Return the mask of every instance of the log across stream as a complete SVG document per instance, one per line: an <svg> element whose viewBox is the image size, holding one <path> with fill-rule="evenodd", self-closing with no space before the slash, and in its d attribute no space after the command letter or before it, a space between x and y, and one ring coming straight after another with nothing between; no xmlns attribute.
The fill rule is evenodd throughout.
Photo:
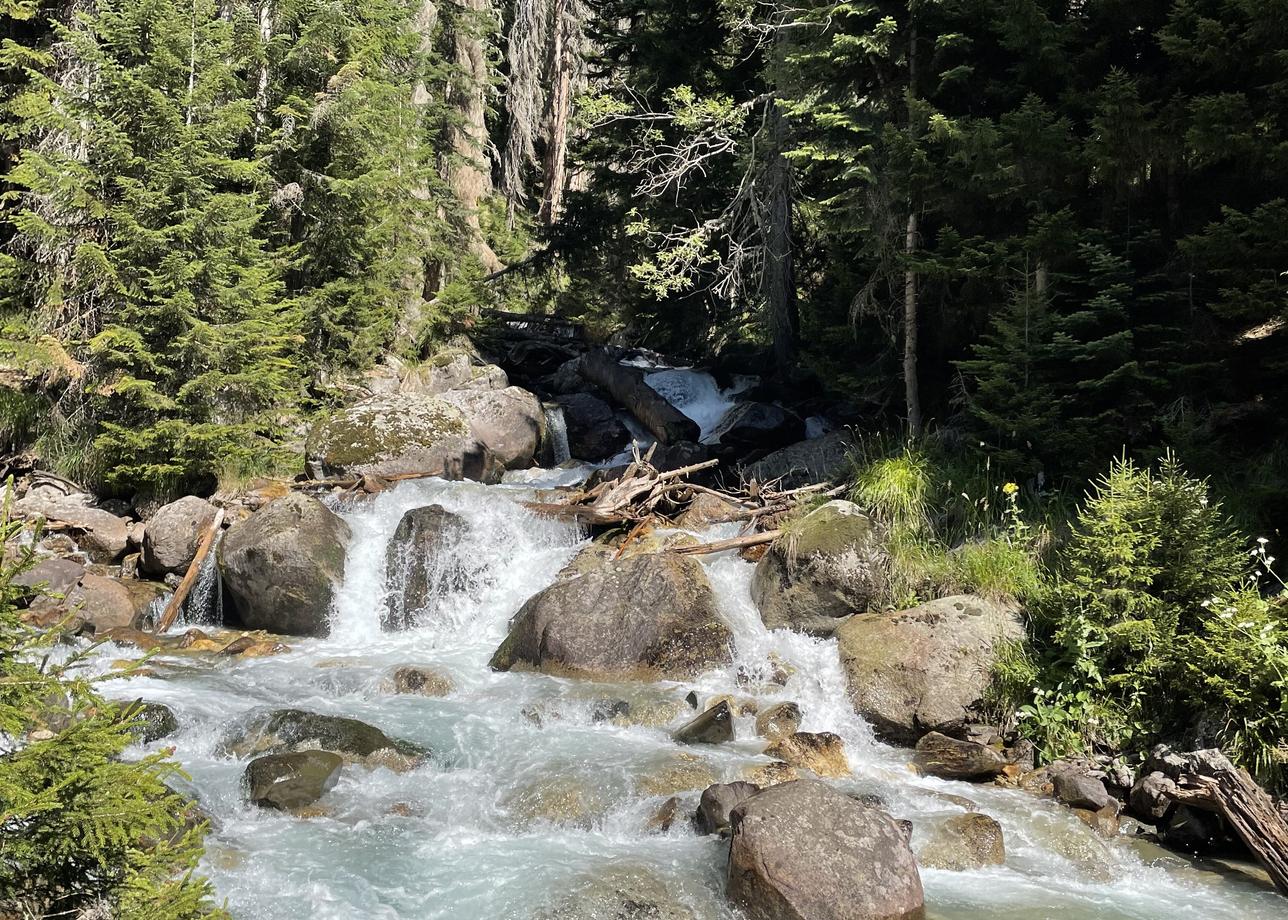
<svg viewBox="0 0 1288 920"><path fill-rule="evenodd" d="M852 775L835 783L847 792L878 796L892 815L912 820L914 849L920 848L938 824L963 811L962 796L1002 823L1006 864L962 873L922 868L929 917L941 920L1064 918L1071 920L1266 920L1284 915L1284 901L1270 889L1191 868L1183 859L1098 838L1068 810L1020 792L917 777L908 770L909 753L878 744L847 702L834 644L763 627L749 597L751 566L730 552L699 555L719 598L719 612L735 636L735 662L687 683L604 684L526 673L494 673L486 666L512 615L574 555L582 538L575 524L530 513L531 486L491 486L423 480L404 482L341 509L354 533L329 639L291 640L291 652L262 660L153 660L146 675L102 685L112 696L153 700L173 707L183 727L158 745L173 745L214 825L205 867L238 920L430 920L585 920L622 914L598 912L615 891L647 904L659 920L737 920L723 898L728 843L695 834L684 819L706 783L736 778L765 759L748 717L737 717L734 742L714 747L680 747L668 732L690 716L685 695L746 694L737 677L786 667L787 684L757 691L761 703L793 699L802 709L804 731L833 731L843 737ZM217 754L216 741L232 719L256 707L291 707L358 718L434 750L432 761L407 773L345 765L339 783L309 816L259 810L245 803L240 784L246 761ZM387 544L404 512L434 502L465 517L470 527L454 550L481 576L471 586L438 602L433 622L408 632L381 633ZM442 698L390 694L387 675L402 664L432 668L450 679L456 690ZM678 794L681 817L664 833L650 823L660 805ZM738 535L738 524L698 534L706 543ZM139 653L106 645L102 662ZM630 703L631 718L620 718L620 701Z"/></svg>

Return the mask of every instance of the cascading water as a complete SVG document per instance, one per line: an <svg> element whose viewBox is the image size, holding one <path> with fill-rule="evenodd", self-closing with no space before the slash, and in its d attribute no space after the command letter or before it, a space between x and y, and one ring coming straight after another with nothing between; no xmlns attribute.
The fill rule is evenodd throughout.
<svg viewBox="0 0 1288 920"><path fill-rule="evenodd" d="M1283 902L1271 892L1192 869L1179 858L1159 856L1155 866L1126 844L1104 842L1062 808L1018 792L917 777L908 770L908 754L879 744L847 704L835 643L763 628L749 595L751 565L728 553L703 560L736 643L734 663L688 684L608 684L489 670L486 663L522 602L554 579L582 541L573 527L533 516L515 502L542 484L487 486L426 480L403 485L341 510L353 534L329 639L291 641L292 651L277 657L243 661L150 663L152 674L104 685L113 695L163 702L176 710L183 729L160 744L174 745L214 826L205 867L238 920L386 918L390 920L573 920L621 916L594 912L597 879L614 891L645 879L667 899L661 919L735 920L722 895L727 843L694 835L681 817L667 833L649 830L648 819L671 793L668 777L694 769L695 754L714 780L737 779L749 765L766 762L749 718L739 717L733 744L682 749L668 732L688 717L684 695L736 692L736 676L787 669L785 686L765 685L760 701L795 700L804 712L804 729L839 733L855 774L837 785L848 791L879 795L893 814L913 820L915 845L930 825L962 809L946 792L970 798L1004 826L1008 859L1003 866L964 872L922 870L931 920L1005 918L1256 920L1283 916ZM238 714L257 706L292 707L356 717L435 751L432 762L407 774L348 765L318 816L307 818L256 809L244 803L239 782L246 763L214 754L216 737ZM463 517L466 526L450 551L471 574L457 591L439 599L417 629L382 633L388 543L406 511L434 504ZM432 668L450 678L456 690L443 699L390 694L385 683L392 667L409 664ZM604 718L606 701L627 700L635 713L660 713L652 724L619 724ZM690 811L698 791L679 793Z"/></svg>
<svg viewBox="0 0 1288 920"><path fill-rule="evenodd" d="M735 397L756 382L754 377L739 378L731 388L721 389L711 374L687 368L667 368L648 374L645 378L645 383L664 397L682 413L698 424L701 432L700 439L705 442L717 428L720 422L736 402Z"/></svg>
<svg viewBox="0 0 1288 920"><path fill-rule="evenodd" d="M543 449L547 455L544 461L548 466L555 467L571 459L566 422L563 409L559 405L548 403L543 405L546 425L546 435L543 445Z"/></svg>
<svg viewBox="0 0 1288 920"><path fill-rule="evenodd" d="M222 622L222 582L218 568L218 554L223 538L223 531L219 530L211 547L198 572L196 580L184 604L182 619L186 625L216 625Z"/></svg>

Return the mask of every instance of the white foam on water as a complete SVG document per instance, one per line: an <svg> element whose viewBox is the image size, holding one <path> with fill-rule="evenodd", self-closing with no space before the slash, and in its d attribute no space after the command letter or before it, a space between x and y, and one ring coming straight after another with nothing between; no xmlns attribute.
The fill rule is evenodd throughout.
<svg viewBox="0 0 1288 920"><path fill-rule="evenodd" d="M735 742L715 748L680 748L668 733L692 714L681 702L691 688L701 696L752 692L737 686L737 674L767 674L777 660L792 670L785 686L757 689L761 704L790 699L802 706L805 730L837 732L842 738L855 775L836 784L847 791L879 795L891 813L913 820L915 847L933 822L961 811L940 793L968 796L1005 828L1007 864L970 872L923 871L931 920L1092 920L1267 920L1284 915L1278 895L1184 868L1147 865L1129 846L1096 838L1071 812L1016 791L917 777L908 768L908 754L879 744L848 704L835 641L764 629L750 597L752 566L729 552L702 559L734 639L734 662L688 683L604 684L523 673L493 673L486 664L522 603L552 581L583 540L574 527L533 515L515 501L531 496L531 486L412 482L340 509L353 535L330 638L293 641L286 655L245 661L154 659L152 675L102 685L113 696L154 700L176 709L182 729L153 746L173 744L214 824L205 867L238 920L426 920L525 920L565 898L591 874L626 871L650 874L698 920L737 920L722 898L727 842L693 836L682 816L667 834L648 832L646 822L667 795L642 792L639 783L675 767L684 753L702 756L717 779L730 780L765 759L749 718L738 717ZM240 784L246 762L218 755L216 741L237 715L261 706L300 708L358 718L435 751L431 762L407 774L349 766L323 802L327 815L305 819L245 805ZM387 545L404 512L435 503L464 517L469 531L453 551L480 576L474 584L438 601L431 622L407 632L381 633ZM431 667L450 677L457 689L445 699L391 695L384 684L392 667L407 664ZM597 703L621 699L635 706L676 706L669 726L624 726L594 719ZM554 819L534 816L522 803L541 789L556 789ZM681 793L683 811L692 811L699 790ZM106 646L100 663L134 653ZM560 808L576 812L583 802L588 815L559 819ZM718 527L703 536L729 535Z"/></svg>
<svg viewBox="0 0 1288 920"><path fill-rule="evenodd" d="M670 368L645 375L645 383L661 395L683 414L699 425L701 431L700 440L706 441L717 428L720 422L736 402L735 397L753 383L756 378L741 378L729 389L721 389L711 374L687 368Z"/></svg>

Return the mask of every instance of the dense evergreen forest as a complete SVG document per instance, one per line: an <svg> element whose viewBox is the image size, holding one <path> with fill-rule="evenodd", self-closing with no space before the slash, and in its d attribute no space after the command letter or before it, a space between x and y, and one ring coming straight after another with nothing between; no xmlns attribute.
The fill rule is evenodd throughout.
<svg viewBox="0 0 1288 920"><path fill-rule="evenodd" d="M846 402L856 423L934 431L978 445L1024 481L1080 481L1122 450L1150 458L1171 444L1260 528L1282 526L1288 461L1276 398L1288 385L1285 111L1288 9L1250 0L1061 3L1041 0L924 0L908 3L582 3L574 0L444 3L51 3L9 2L3 50L3 283L8 374L4 429L11 447L34 438L58 467L121 490L182 491L230 472L270 468L302 417L328 402L327 382L391 353L415 359L484 306L564 314L623 339L746 370L772 355L781 378Z"/></svg>
<svg viewBox="0 0 1288 920"><path fill-rule="evenodd" d="M277 721L274 751L313 785L288 805L259 794L253 774L217 807L279 809L303 820L345 771L438 769L434 750L340 715L349 692L445 698L505 744L460 756L485 762L544 757L549 725L656 729L655 745L690 744L692 725L724 705L724 730L694 743L734 742L734 709L786 772L744 774L773 788L797 768L849 782L845 749L914 744L928 775L1042 792L1073 808L1094 833L1118 841L1120 811L1162 844L1184 852L1254 855L1288 894L1288 866L1188 785L1217 756L1282 845L1288 776L1288 590L1275 565L1288 524L1288 0L0 0L0 537L0 915L62 916L223 917L212 891L273 917L278 852L254 881L200 854L208 814L192 804L262 751L195 704L204 738L133 755L156 717L88 678L172 681L173 700L233 691L218 683L233 667L246 700L295 707L294 692L339 700L332 714L279 708L271 718L333 719L372 747L301 750ZM510 667L577 679L695 686L652 724L638 699L577 700L577 715L549 714ZM974 682L941 721L881 709L905 675L967 660ZM460 839L485 825L504 856L528 776L459 792L485 802ZM626 638L696 623L707 631L672 672L636 649L595 670ZM324 684L323 670L439 648L462 651L442 674L413 667ZM577 335L533 374L488 348L515 331ZM719 778L695 757L621 797L696 792ZM811 452L834 435L835 464L796 483L791 463L757 478L770 453ZM289 855L325 881L360 869L310 862L347 851L304 830ZM637 589L603 573L652 566L660 613L641 627ZM1087 916L1109 872L1055 898L1050 916ZM711 436L741 411L785 419L773 435ZM209 671L151 671L151 655L208 655ZM401 787L383 818L416 821L433 811ZM523 656L553 608L567 615L568 635ZM1024 897L1065 873L1064 863L1033 863ZM87 645L104 637L145 657L106 663ZM180 801L174 755L205 770ZM909 835L891 824L916 892L922 897ZM945 772L939 756L985 759L977 772ZM936 917L961 906L929 875ZM562 770L615 754L588 743ZM1055 764L1095 792L1065 796ZM897 685L863 694L893 660ZM735 594L754 622L725 623ZM424 428L386 452L388 429ZM331 630L358 651L338 666ZM542 661L550 646L597 661ZM245 663L290 652L282 672ZM682 884L712 892L706 864ZM586 785L561 797L582 804L604 790ZM442 596L467 612L432 621ZM433 641L396 645L430 623ZM584 605L578 586L610 583ZM792 726L764 731L766 711Z"/></svg>

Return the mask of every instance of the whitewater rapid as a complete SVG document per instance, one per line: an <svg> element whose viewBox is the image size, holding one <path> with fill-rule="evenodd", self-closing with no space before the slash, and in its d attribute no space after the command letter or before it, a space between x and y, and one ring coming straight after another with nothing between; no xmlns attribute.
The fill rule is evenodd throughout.
<svg viewBox="0 0 1288 920"><path fill-rule="evenodd" d="M104 691L120 699L142 697L174 708L182 730L152 746L173 746L213 824L204 868L238 920L431 920L617 920L581 911L586 887L601 877L651 879L675 907L660 919L736 920L722 898L727 842L694 835L684 819L701 789L681 793L682 815L666 833L649 830L649 819L669 796L655 781L702 758L716 779L731 781L765 759L750 717L738 717L735 742L715 748L681 748L668 733L690 716L684 695L744 694L736 675L786 665L792 672L786 684L759 695L761 704L793 699L804 712L803 730L837 732L843 739L855 775L836 784L847 791L879 796L894 816L913 820L915 846L931 824L963 810L943 792L970 798L1005 829L1006 865L967 873L923 869L929 916L943 920L1063 918L1258 920L1284 916L1282 899L1252 884L1193 869L1183 860L1099 840L1066 809L1016 791L917 777L909 771L907 753L881 745L847 703L835 643L763 628L749 596L751 565L728 553L703 559L736 644L733 664L687 683L605 684L521 673L493 673L486 665L518 607L552 580L585 541L574 526L533 516L518 503L543 481L493 486L425 480L338 508L354 534L329 639L291 640L289 653L250 660L173 659L149 663L155 675L105 682ZM243 711L262 706L299 708L354 717L432 749L433 761L408 773L348 766L313 818L261 810L245 804L240 784L246 763L214 754L218 735ZM470 531L454 551L477 576L472 587L440 601L431 625L399 634L380 632L387 545L405 511L436 503L465 517ZM390 671L401 664L428 667L450 676L456 690L444 699L391 694L385 684ZM619 725L596 718L600 703L621 699L675 713L666 726ZM572 817L551 819L531 815L532 790L557 790ZM105 661L138 653L108 646L99 652Z"/></svg>

